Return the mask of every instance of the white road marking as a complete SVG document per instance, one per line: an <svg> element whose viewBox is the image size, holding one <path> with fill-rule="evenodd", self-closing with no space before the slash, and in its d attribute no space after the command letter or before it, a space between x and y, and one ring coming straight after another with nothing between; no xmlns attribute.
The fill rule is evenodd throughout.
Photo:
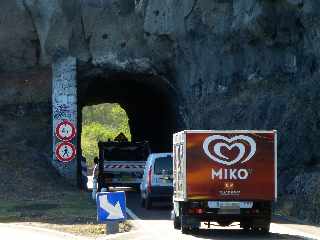
<svg viewBox="0 0 320 240"><path fill-rule="evenodd" d="M159 228L158 224L156 224L154 225L153 221L143 220L136 215L133 211L128 208L126 208L126 210L128 214L133 220L131 222L141 235L134 239L152 239L156 240L159 239L159 232L163 232L161 228ZM160 239L162 239L163 235L161 235ZM155 227L151 227L150 229L150 226L157 226Z"/></svg>
<svg viewBox="0 0 320 240"><path fill-rule="evenodd" d="M126 208L126 210L129 216L134 220L143 220L141 219L135 214L134 214L133 210L132 212L129 208Z"/></svg>
<svg viewBox="0 0 320 240"><path fill-rule="evenodd" d="M128 208L126 210L128 214L134 221L131 221L132 223L138 231L139 235L133 238L139 240L145 239L152 239L156 240L165 238L172 239L181 239L179 238L188 239L198 239L198 236L186 235L182 235L180 231L176 230L168 231L168 228L172 222L168 220L143 220L136 215L133 211ZM309 234L303 231L293 229L289 227L284 226L281 224L277 224L271 223L271 232L275 234L281 234L290 235L294 238L298 237L302 237L304 239L315 240L319 239L320 240L320 236L312 235L314 234ZM237 225L233 225L228 229L240 229L238 224ZM214 229L221 229L215 225ZM157 233L161 232L161 235L157 234ZM222 230L226 228L221 228Z"/></svg>

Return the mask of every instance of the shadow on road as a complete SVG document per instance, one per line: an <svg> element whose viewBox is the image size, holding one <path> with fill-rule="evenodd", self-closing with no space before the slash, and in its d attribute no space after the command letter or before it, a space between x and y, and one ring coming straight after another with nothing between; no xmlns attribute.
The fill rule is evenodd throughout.
<svg viewBox="0 0 320 240"><path fill-rule="evenodd" d="M317 239L315 238L307 238L306 235L313 236L317 236L317 232L316 229L310 229L311 226L295 224L289 223L280 219L273 219L273 223L271 226L271 233L267 234L261 234L253 232L246 232L239 228L237 223L225 228L218 226L214 226L207 230L204 225L198 232L191 233L188 235L181 235L179 230L174 230L172 221L170 219L170 214L172 207L169 203L163 202L158 202L154 203L152 209L145 209L140 204L140 194L136 192L126 192L128 208L129 208L138 216L139 220L143 220L143 228L150 229L157 232L166 232L170 233L170 236L179 236L179 239L213 239L218 240L253 239L290 239L294 240L311 239Z"/></svg>
<svg viewBox="0 0 320 240"><path fill-rule="evenodd" d="M170 202L161 201L157 201L152 203L152 208L148 210L141 206L141 201L140 194L136 192L126 192L127 201L127 205L140 219L145 220L170 220L170 214L172 207Z"/></svg>
<svg viewBox="0 0 320 240"><path fill-rule="evenodd" d="M299 236L292 235L288 234L273 233L265 234L260 234L249 232L244 232L243 230L239 229L200 229L198 233L190 234L191 235L197 238L206 239L225 240L246 239L257 239L261 240L268 239L282 239L287 240L285 239L296 240L305 240L306 238Z"/></svg>

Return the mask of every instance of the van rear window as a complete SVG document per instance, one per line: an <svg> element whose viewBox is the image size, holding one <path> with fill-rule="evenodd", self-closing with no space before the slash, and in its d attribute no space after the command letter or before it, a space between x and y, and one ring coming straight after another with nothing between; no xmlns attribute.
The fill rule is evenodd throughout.
<svg viewBox="0 0 320 240"><path fill-rule="evenodd" d="M169 156L156 158L155 160L154 173L158 175L161 174L165 174L172 175L173 169L173 163L172 158L169 154Z"/></svg>

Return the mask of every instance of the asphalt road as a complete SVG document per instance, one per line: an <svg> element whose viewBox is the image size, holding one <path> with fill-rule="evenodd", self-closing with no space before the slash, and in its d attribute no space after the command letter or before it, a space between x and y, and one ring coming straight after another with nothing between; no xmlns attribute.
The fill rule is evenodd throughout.
<svg viewBox="0 0 320 240"><path fill-rule="evenodd" d="M293 240L312 239L320 239L320 228L311 226L292 223L283 220L275 219L271 225L270 234L262 236L252 233L246 233L241 230L238 224L232 224L232 226L225 228L215 226L212 228L208 229L203 225L198 234L184 235L181 231L173 229L173 224L170 218L171 207L166 203L158 203L154 205L153 209L147 210L140 206L140 197L138 193L134 192L127 192L127 205L129 209L133 214L131 218L136 230L126 239L150 239L154 240L173 239L214 239L218 240L251 239L289 239Z"/></svg>
<svg viewBox="0 0 320 240"><path fill-rule="evenodd" d="M151 210L146 210L140 206L140 197L138 192L126 192L128 212L129 218L133 225L133 229L128 233L122 233L106 236L101 236L97 239L103 240L107 239L124 240L167 240L212 239L216 240L257 239L276 239L293 240L320 239L320 227L313 226L294 223L277 219L272 222L271 227L270 234L262 236L244 232L240 228L236 223L229 227L225 228L215 226L208 230L204 225L197 234L186 235L173 228L173 224L170 217L171 206L167 203L162 202L156 203ZM80 237L74 236L70 234L58 232L53 230L49 230L26 226L22 224L0 224L0 239L13 239L36 240L40 239L53 240L92 240L92 238Z"/></svg>

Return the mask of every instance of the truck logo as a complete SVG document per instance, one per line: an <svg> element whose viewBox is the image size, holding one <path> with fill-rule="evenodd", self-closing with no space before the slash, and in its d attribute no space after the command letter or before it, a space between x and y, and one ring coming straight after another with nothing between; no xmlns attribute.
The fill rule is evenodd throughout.
<svg viewBox="0 0 320 240"><path fill-rule="evenodd" d="M256 151L256 143L251 137L243 135L233 136L235 137L230 138L220 135L214 135L207 137L203 143L203 149L205 153L208 157L214 161L224 165L230 166L235 164L239 162L244 163L250 160L254 155ZM238 149L238 153L235 157L231 158L222 153L222 148L226 148L229 152L236 148Z"/></svg>

